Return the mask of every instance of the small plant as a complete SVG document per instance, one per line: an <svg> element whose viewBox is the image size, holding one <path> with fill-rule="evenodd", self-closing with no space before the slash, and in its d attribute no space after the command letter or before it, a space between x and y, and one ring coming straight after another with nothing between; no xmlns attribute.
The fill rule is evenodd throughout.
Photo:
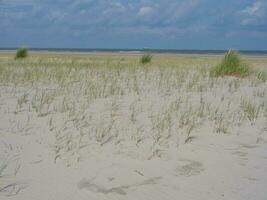
<svg viewBox="0 0 267 200"><path fill-rule="evenodd" d="M221 63L213 68L211 70L211 75L216 77L221 76L229 75L232 76L245 77L249 75L250 73L250 71L249 66L240 59L240 56L238 52L231 50L229 50L225 55Z"/></svg>
<svg viewBox="0 0 267 200"><path fill-rule="evenodd" d="M150 63L152 59L152 55L148 54L144 54L141 58L140 61L140 63L145 64Z"/></svg>
<svg viewBox="0 0 267 200"><path fill-rule="evenodd" d="M228 131L229 125L230 124L225 121L225 115L224 117L223 113L221 113L217 115L215 121L215 129L216 133L222 133L226 134Z"/></svg>
<svg viewBox="0 0 267 200"><path fill-rule="evenodd" d="M191 140L195 137L191 136L191 134L192 132L195 127L195 122L194 121L190 124L189 125L186 130L186 134L187 136L184 143L186 144L187 143L191 141L193 141Z"/></svg>
<svg viewBox="0 0 267 200"><path fill-rule="evenodd" d="M258 72L257 74L257 78L263 82L266 82L267 78L267 74L264 72Z"/></svg>
<svg viewBox="0 0 267 200"><path fill-rule="evenodd" d="M253 122L258 118L260 110L261 110L261 106L258 106L251 103L252 102L242 100L241 105L241 107L249 120L252 122Z"/></svg>
<svg viewBox="0 0 267 200"><path fill-rule="evenodd" d="M28 49L26 48L21 48L17 49L17 50L15 58L16 59L26 58L28 55Z"/></svg>
<svg viewBox="0 0 267 200"><path fill-rule="evenodd" d="M14 176L13 176L10 174L4 174L4 173L8 167L9 164L7 160L3 161L0 161L0 196L1 198L1 193L4 193L6 197L7 196L10 196L18 194L24 187L22 186L18 183L13 180L17 174L19 169L19 166L16 167L14 174Z"/></svg>

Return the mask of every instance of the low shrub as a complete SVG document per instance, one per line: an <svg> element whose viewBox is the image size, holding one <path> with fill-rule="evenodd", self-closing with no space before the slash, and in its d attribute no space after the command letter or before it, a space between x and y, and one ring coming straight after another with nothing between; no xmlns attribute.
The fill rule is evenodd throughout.
<svg viewBox="0 0 267 200"><path fill-rule="evenodd" d="M17 50L15 58L16 59L26 58L28 55L28 49L26 48L21 48L17 49Z"/></svg>
<svg viewBox="0 0 267 200"><path fill-rule="evenodd" d="M226 76L224 75L243 77L248 76L251 72L249 66L241 60L239 53L237 51L229 50L225 55L223 59L220 64L211 69L211 75L216 77L221 76Z"/></svg>
<svg viewBox="0 0 267 200"><path fill-rule="evenodd" d="M141 63L143 64L150 63L152 59L152 55L148 54L145 54L141 57L140 62Z"/></svg>

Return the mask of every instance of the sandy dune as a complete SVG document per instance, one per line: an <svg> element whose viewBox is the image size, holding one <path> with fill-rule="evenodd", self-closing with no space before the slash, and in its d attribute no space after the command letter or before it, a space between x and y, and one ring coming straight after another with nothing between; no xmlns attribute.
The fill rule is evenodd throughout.
<svg viewBox="0 0 267 200"><path fill-rule="evenodd" d="M124 155L120 153L119 148L116 150L111 146L88 155L81 161L73 166L68 167L60 161L55 164L48 151L44 142L41 138L35 135L16 137L2 137L2 141L7 141L13 144L14 149L10 150L13 154L20 166L19 172L16 177L17 185L15 189L9 187L6 193L8 197L2 195L1 199L71 199L175 199L238 199L242 200L247 199L266 199L267 169L267 138L262 136L222 136L206 134L202 137L178 150L174 149L169 152L163 152L162 157L158 157L150 160L132 156L135 152L135 147L127 150L128 155ZM10 165L15 165L14 160ZM19 190L19 194L14 194Z"/></svg>
<svg viewBox="0 0 267 200"><path fill-rule="evenodd" d="M230 77L211 79L203 68L191 68L187 70L172 68L142 67L136 66L135 70L122 68L128 61L120 61L121 68L71 68L63 79L56 72L51 63L60 61L56 60L42 64L49 66L47 73L58 75L48 80L39 77L33 68L26 68L22 62L16 76L14 72L2 71L12 74L13 80L1 79L0 96L0 199L21 200L37 199L42 200L85 200L91 199L164 200L184 199L197 200L219 199L248 200L267 200L267 101L267 84L252 77L245 79ZM193 65L200 62L207 70L211 64L197 60ZM32 60L30 64L39 66L43 62ZM27 78L26 74L29 70L36 75ZM75 62L80 63L87 62L76 58ZM109 69L110 76L105 77L105 71ZM152 65L161 65L162 61L156 62ZM173 65L171 59L166 65ZM264 60L261 65L267 65ZM105 81L106 87L101 86ZM16 79L21 82L15 84ZM183 61L187 64L192 61ZM19 80L24 75L25 79ZM177 81L179 77L183 81Z"/></svg>

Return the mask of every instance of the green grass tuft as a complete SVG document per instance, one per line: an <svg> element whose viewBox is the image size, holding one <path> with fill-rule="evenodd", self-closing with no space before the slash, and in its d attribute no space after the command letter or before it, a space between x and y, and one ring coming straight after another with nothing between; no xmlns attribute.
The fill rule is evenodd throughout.
<svg viewBox="0 0 267 200"><path fill-rule="evenodd" d="M141 58L140 61L140 63L145 64L150 63L152 59L152 55L148 54L144 54Z"/></svg>
<svg viewBox="0 0 267 200"><path fill-rule="evenodd" d="M267 74L265 72L261 71L257 73L257 78L263 82L266 82L267 78Z"/></svg>
<svg viewBox="0 0 267 200"><path fill-rule="evenodd" d="M28 49L26 48L21 48L17 49L17 50L15 58L16 59L26 58L28 55Z"/></svg>
<svg viewBox="0 0 267 200"><path fill-rule="evenodd" d="M244 77L248 76L251 72L249 66L241 60L239 53L235 51L231 50L229 50L225 55L223 59L220 64L211 69L211 75L216 77L221 76L226 76L224 75L233 76Z"/></svg>

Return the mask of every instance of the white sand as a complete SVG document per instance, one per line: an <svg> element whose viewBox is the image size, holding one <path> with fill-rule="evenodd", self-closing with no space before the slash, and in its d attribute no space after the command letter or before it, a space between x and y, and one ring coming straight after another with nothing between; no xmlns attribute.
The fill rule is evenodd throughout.
<svg viewBox="0 0 267 200"><path fill-rule="evenodd" d="M165 128L154 129L150 117L154 114L158 124L166 119L163 110L180 97L184 98L189 95L188 100L192 101L192 105L199 105L199 93L186 91L182 93L172 91L164 96L159 87L156 92L148 89L138 95L134 94L128 94L118 98L110 98L98 99L90 103L74 120L66 113L57 112L51 113L47 112L50 108L45 108L37 113L29 108L30 103L25 104L19 111L15 113L18 98L26 91L30 91L30 95L39 92L31 88L14 88L6 86L0 87L0 155L1 163L7 163L7 167L3 171L0 177L0 199L21 200L84 200L103 199L116 200L122 199L133 200L172 200L176 199L207 200L221 199L234 200L267 200L267 130L266 111L261 111L259 116L252 122L245 117L240 125L231 118L240 111L240 97L251 99L256 103L266 102L266 92L253 96L257 91L266 91L266 83L261 83L251 86L254 81L239 80L241 86L232 93L227 89L229 84L233 79L228 77L226 82L219 80L218 87L207 89L202 95L205 102L210 102L212 108L217 107L223 114L222 124L214 125L213 121L205 120L201 126L194 129L186 144L185 128L181 128L181 134L177 121L173 119L170 134ZM80 95L73 92L73 97L78 105L82 105L83 98L74 98ZM163 135L154 142L151 136L160 130ZM217 133L215 129L224 128L228 128L227 133ZM182 107L179 112L184 111L187 100L183 100ZM148 87L148 83L139 83L144 87ZM55 101L58 111L61 105ZM104 135L105 131L108 131L108 136ZM208 110L203 114L208 116ZM89 136L91 132L94 132L93 136ZM78 139L80 146L76 145ZM231 105L227 108L229 101ZM73 88L78 87L73 84Z"/></svg>
<svg viewBox="0 0 267 200"><path fill-rule="evenodd" d="M60 161L55 164L51 156L42 134L25 136L5 135L0 139L13 146L9 153L13 153L20 166L16 179L19 184L15 190L22 189L17 195L9 196L8 199L37 199L44 200L49 199L53 200L90 199L192 199L238 199L242 200L247 199L266 199L267 169L267 139L265 133L265 138L254 135L250 132L245 135L231 136L209 134L203 133L203 135L194 141L180 149L164 153L162 158L156 158L149 160L130 156L135 154L135 148L129 148L128 155L119 153L119 147L116 151L111 147L107 147L103 150L98 149L78 163L73 166L68 167ZM7 196L1 196L1 199L7 199ZM8 149L1 150L2 153Z"/></svg>

